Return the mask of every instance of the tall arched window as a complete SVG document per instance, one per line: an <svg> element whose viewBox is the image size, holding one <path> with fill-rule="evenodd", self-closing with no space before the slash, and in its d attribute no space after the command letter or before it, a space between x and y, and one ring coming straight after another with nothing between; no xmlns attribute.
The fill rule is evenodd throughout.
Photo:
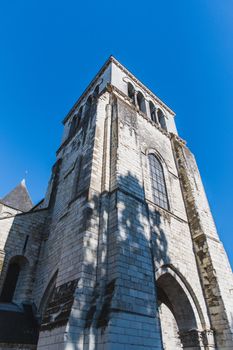
<svg viewBox="0 0 233 350"><path fill-rule="evenodd" d="M150 116L152 121L157 122L156 117L156 109L154 104L150 101L149 102L150 112Z"/></svg>
<svg viewBox="0 0 233 350"><path fill-rule="evenodd" d="M152 190L153 201L162 208L169 209L168 202L167 194L164 176L162 165L156 156L152 154L149 154L148 157L149 161L150 173L150 178L151 182Z"/></svg>
<svg viewBox="0 0 233 350"><path fill-rule="evenodd" d="M158 109L158 113L157 111L159 123L161 127L165 130L167 130L166 127L165 117L164 114L161 109Z"/></svg>
<svg viewBox="0 0 233 350"><path fill-rule="evenodd" d="M94 99L95 98L98 96L99 92L99 85L97 85L94 90L93 95Z"/></svg>
<svg viewBox="0 0 233 350"><path fill-rule="evenodd" d="M85 118L88 118L91 110L92 102L92 95L90 95L87 100L86 102L85 109Z"/></svg>
<svg viewBox="0 0 233 350"><path fill-rule="evenodd" d="M82 105L79 109L78 113L76 117L75 134L77 132L79 127L82 116L83 111L83 107Z"/></svg>
<svg viewBox="0 0 233 350"><path fill-rule="evenodd" d="M139 91L137 94L137 102L139 109L141 112L146 113L145 99L142 93Z"/></svg>
<svg viewBox="0 0 233 350"><path fill-rule="evenodd" d="M128 94L129 98L130 98L132 99L134 104L135 104L135 90L132 84L130 83L128 83Z"/></svg>
<svg viewBox="0 0 233 350"><path fill-rule="evenodd" d="M74 116L71 122L69 132L69 136L68 136L69 138L73 137L75 133L76 123L76 116Z"/></svg>

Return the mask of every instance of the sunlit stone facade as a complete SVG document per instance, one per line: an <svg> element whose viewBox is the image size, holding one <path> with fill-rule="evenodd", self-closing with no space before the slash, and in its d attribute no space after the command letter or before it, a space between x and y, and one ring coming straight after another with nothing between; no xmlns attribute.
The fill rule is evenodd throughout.
<svg viewBox="0 0 233 350"><path fill-rule="evenodd" d="M206 197L195 159L183 140L178 136L174 120L174 112L149 90L115 59L111 56L68 114L64 121L64 134L44 200L28 211L9 209L3 199L0 203L0 265L1 272L0 287L0 349L9 349L70 350L120 350L233 349L232 329L233 325L233 295L232 272L222 244L219 239Z"/></svg>

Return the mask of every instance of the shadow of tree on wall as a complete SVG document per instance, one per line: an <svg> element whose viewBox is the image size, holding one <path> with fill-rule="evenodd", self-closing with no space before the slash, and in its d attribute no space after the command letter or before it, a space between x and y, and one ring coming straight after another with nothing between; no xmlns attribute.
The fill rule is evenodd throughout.
<svg viewBox="0 0 233 350"><path fill-rule="evenodd" d="M119 176L118 181L118 187L109 193L93 194L85 217L86 225L85 230L89 232L98 215L100 225L96 261L92 264L84 262L83 271L89 275L85 277L90 281L90 275L94 288L89 288L89 298L86 298L85 303L80 303L79 285L76 291L74 305L69 320L69 325L67 331L67 343L70 349L96 349L106 342L111 342L108 338L108 327L113 314L123 312L132 313L132 315L145 315L156 319L157 315L155 278L155 259L159 260L160 267L164 260L167 264L169 260L167 253L167 241L162 227L161 212L151 205L150 210L145 200L144 191L137 178L129 172L126 176ZM154 331L159 331L155 321Z"/></svg>
<svg viewBox="0 0 233 350"><path fill-rule="evenodd" d="M54 279L54 287L49 291L50 295L46 295L46 303L43 307L44 313L38 321L42 320L41 331L51 332L51 336L59 330L64 349L85 350L94 350L100 349L101 345L112 342L109 336L109 329L112 325L111 321L115 314L126 313L133 317L142 316L154 318L154 332L159 332L155 274L155 270L170 263L164 223L167 219L168 213L152 203L146 202L144 190L137 178L129 172L126 176L119 176L117 180L117 187L110 192L97 193L90 188L89 195L85 194L86 203L82 212L82 226L73 233L77 240L81 237L86 250L86 257L83 262L82 268L77 275L77 279L62 285L57 286ZM45 229L44 224L46 217L46 210L32 227L29 219L27 233L22 231L22 220L26 221L30 214L16 216L10 230L5 247L6 255L12 254L13 243L17 236L23 233L23 238L18 248L21 254L29 259L30 270L25 280L25 289L30 296L28 300L34 313L30 312L33 320L38 313L39 305L33 306L33 291L36 272L36 267L42 235ZM37 323L31 323L31 330L35 337L30 342L35 344L38 331ZM21 331L20 342L27 345L30 340L23 334L30 328ZM35 237L28 240L25 249L25 238L32 228L38 233L32 233ZM34 255L28 254L36 241L38 252L35 248ZM95 250L93 250L93 240L97 241ZM6 260L3 271L6 271L8 260ZM12 336L8 341L15 342Z"/></svg>

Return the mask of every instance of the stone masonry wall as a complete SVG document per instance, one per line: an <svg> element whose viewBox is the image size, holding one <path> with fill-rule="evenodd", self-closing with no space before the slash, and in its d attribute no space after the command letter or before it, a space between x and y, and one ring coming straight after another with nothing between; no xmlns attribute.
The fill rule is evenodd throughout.
<svg viewBox="0 0 233 350"><path fill-rule="evenodd" d="M26 267L17 287L13 301L32 303L40 326L40 331L37 350L162 350L166 345L169 349L210 350L219 349L228 350L232 348L230 326L232 305L231 294L233 287L229 283L232 276L226 256L217 234L194 158L178 137L172 136L139 110L125 94L127 87L124 70L116 77L118 70L108 69L107 77L116 79L117 88L102 79L101 84L107 85L97 94L93 94L90 109L84 110L74 134L69 131L79 113L79 103L76 104L65 121L65 136L57 155L46 197L41 205L33 211L0 220L0 269L2 260L1 289L10 259L15 255L23 256ZM148 154L154 154L162 165L168 198L168 209L161 208L154 202L151 187L151 179L148 158ZM169 337L170 313L175 324L173 335ZM170 110L169 119L171 124L175 124ZM85 94L82 101L83 106L89 95ZM161 333L167 339L162 342ZM95 87L93 83L91 88L92 94ZM163 311L159 313L159 305ZM213 336L215 332L216 346Z"/></svg>
<svg viewBox="0 0 233 350"><path fill-rule="evenodd" d="M225 252L221 242L220 242L209 207L205 194L198 169L194 158L190 151L175 137L173 138L174 150L181 179L185 202L196 256L203 288L212 326L215 332L217 345L222 349L231 349L233 346L233 338L232 321L233 317L232 272Z"/></svg>

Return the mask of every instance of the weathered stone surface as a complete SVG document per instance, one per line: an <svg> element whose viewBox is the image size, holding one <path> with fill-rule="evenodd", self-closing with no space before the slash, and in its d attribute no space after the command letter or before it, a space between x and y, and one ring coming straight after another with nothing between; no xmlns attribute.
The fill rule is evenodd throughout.
<svg viewBox="0 0 233 350"><path fill-rule="evenodd" d="M64 134L44 200L26 214L0 203L0 298L10 263L19 264L20 271L11 303L4 304L14 323L13 309L16 303L20 309L24 303L32 305L33 314L40 327L38 343L23 345L22 338L18 343L18 348L48 350L74 349L81 350L103 350L208 349L228 350L233 348L232 329L233 291L231 270L214 224L194 157L177 134L172 111L118 62L111 57L64 120ZM152 170L148 158L149 154L155 156L160 166L160 174L157 169ZM14 341L2 344L0 338L0 349L16 348ZM128 96L128 82L133 85L133 96ZM167 206L160 200L162 195L166 196Z"/></svg>

